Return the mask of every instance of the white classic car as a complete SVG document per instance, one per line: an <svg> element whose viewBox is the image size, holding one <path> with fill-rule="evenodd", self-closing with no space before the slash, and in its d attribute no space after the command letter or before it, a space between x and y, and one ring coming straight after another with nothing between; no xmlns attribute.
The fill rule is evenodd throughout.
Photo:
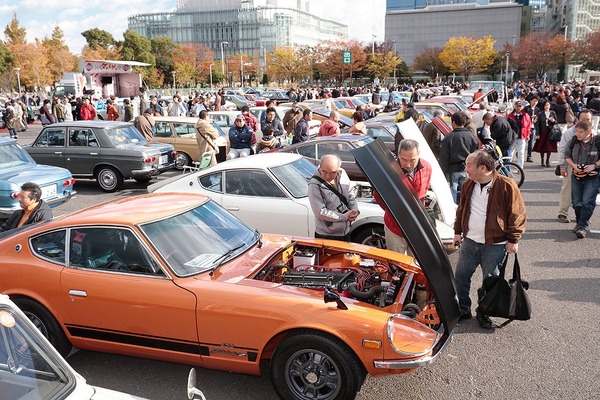
<svg viewBox="0 0 600 400"><path fill-rule="evenodd" d="M92 386L86 383L85 379L75 371L69 365L41 333L25 314L4 294L0 294L0 397L4 400L36 399L57 400L144 400L140 397Z"/></svg>
<svg viewBox="0 0 600 400"><path fill-rule="evenodd" d="M286 235L310 237L314 235L315 222L308 198L308 179L317 172L317 167L299 154L277 153L268 153L230 160L209 168L197 172L160 181L148 187L148 192L188 192L204 194L218 203L250 226L264 232L272 232ZM359 198L360 217L351 225L352 241L381 247L384 242L383 211L371 198ZM447 245L452 242L454 233L452 228L440 221L436 221L436 229L443 243Z"/></svg>

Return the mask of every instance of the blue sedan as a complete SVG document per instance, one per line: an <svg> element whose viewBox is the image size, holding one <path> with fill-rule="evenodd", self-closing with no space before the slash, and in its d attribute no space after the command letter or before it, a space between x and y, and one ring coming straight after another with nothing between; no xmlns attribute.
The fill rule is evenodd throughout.
<svg viewBox="0 0 600 400"><path fill-rule="evenodd" d="M43 200L52 207L65 203L77 193L73 189L74 180L68 169L57 167L37 164L25 150L14 139L0 138L0 218L6 218L20 208L18 198L21 185L26 182L35 182L41 187Z"/></svg>

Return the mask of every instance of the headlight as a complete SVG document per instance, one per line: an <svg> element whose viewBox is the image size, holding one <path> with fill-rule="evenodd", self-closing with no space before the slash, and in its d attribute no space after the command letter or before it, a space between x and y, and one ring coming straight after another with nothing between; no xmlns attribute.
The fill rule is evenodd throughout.
<svg viewBox="0 0 600 400"><path fill-rule="evenodd" d="M440 333L413 319L401 314L397 314L390 317L388 321L388 338L395 351L403 355L410 356L421 356L429 353L441 337Z"/></svg>

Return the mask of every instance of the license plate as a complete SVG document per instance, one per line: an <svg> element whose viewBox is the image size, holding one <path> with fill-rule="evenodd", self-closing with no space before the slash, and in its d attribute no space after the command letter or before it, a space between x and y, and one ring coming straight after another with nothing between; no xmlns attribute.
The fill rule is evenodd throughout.
<svg viewBox="0 0 600 400"><path fill-rule="evenodd" d="M41 187L42 193L42 199L46 198L55 197L57 194L57 188L55 184L53 185L52 185Z"/></svg>
<svg viewBox="0 0 600 400"><path fill-rule="evenodd" d="M168 164L168 155L161 155L159 161L159 165L161 165Z"/></svg>

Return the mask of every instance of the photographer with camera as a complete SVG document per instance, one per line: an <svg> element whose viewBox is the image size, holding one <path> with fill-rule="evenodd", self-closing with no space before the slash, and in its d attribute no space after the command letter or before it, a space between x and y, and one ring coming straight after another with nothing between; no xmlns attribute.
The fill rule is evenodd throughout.
<svg viewBox="0 0 600 400"><path fill-rule="evenodd" d="M574 229L575 236L580 239L585 238L589 225L589 221L592 215L596 205L596 198L600 184L598 172L600 168L600 136L592 136L592 124L587 121L580 121L575 126L576 132L565 150L565 163L572 168L571 187L571 192L572 206L575 212L576 220L576 225Z"/></svg>
<svg viewBox="0 0 600 400"><path fill-rule="evenodd" d="M350 191L350 181L346 173L341 167L342 161L337 154L326 154L321 158L317 174L311 177L308 184L308 196L315 219L315 237L320 238L345 241L350 241L350 225L359 215L358 205L354 195Z"/></svg>

